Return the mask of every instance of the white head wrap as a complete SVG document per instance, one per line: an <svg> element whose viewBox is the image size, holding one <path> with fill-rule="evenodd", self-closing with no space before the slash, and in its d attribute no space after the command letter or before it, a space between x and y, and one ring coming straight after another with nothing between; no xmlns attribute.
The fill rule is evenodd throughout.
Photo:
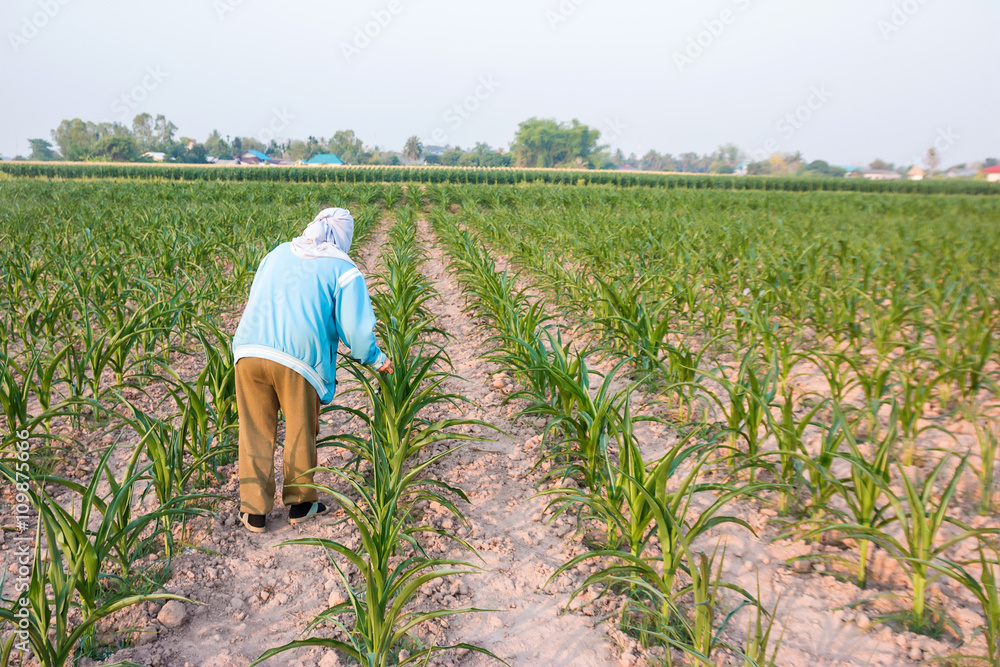
<svg viewBox="0 0 1000 667"><path fill-rule="evenodd" d="M341 208L329 208L320 212L314 220L307 226L302 235L292 241L292 252L300 258L330 257L342 259L356 266L347 254L352 242L354 226L354 220L349 211Z"/></svg>

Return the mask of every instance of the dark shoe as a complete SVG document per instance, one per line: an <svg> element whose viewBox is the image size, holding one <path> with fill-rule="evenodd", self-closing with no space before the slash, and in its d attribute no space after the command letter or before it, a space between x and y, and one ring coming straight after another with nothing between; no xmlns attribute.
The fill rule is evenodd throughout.
<svg viewBox="0 0 1000 667"><path fill-rule="evenodd" d="M250 531L256 533L261 533L265 532L265 516L263 515L251 514L240 511L239 516L244 526Z"/></svg>
<svg viewBox="0 0 1000 667"><path fill-rule="evenodd" d="M291 506L289 512L289 520L291 524L295 524L303 522L314 516L326 514L329 510L323 503L317 502L307 503L296 504Z"/></svg>

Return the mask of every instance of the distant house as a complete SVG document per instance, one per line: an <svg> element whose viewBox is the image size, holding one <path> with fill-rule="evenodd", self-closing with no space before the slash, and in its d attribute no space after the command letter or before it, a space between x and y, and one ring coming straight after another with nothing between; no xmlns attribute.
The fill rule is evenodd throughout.
<svg viewBox="0 0 1000 667"><path fill-rule="evenodd" d="M249 150L239 156L240 163L252 165L263 164L267 165L276 163L277 160L268 156L261 152L256 150Z"/></svg>
<svg viewBox="0 0 1000 667"><path fill-rule="evenodd" d="M958 167L954 167L945 172L945 178L972 178L976 176L978 172L974 169L971 169L963 165Z"/></svg>
<svg viewBox="0 0 1000 667"><path fill-rule="evenodd" d="M878 169L866 169L864 170L859 170L857 173L869 180L897 180L902 179L902 175L895 171Z"/></svg>
<svg viewBox="0 0 1000 667"><path fill-rule="evenodd" d="M305 165L344 165L345 163L336 154L319 154L305 161Z"/></svg>
<svg viewBox="0 0 1000 667"><path fill-rule="evenodd" d="M918 166L913 166L909 171L907 175L908 179L912 181L921 181L925 179L926 173L923 169Z"/></svg>
<svg viewBox="0 0 1000 667"><path fill-rule="evenodd" d="M444 146L440 146L435 145L431 146L423 146L423 156L441 156L447 151L451 149L451 145Z"/></svg>
<svg viewBox="0 0 1000 667"><path fill-rule="evenodd" d="M983 169L979 172L985 174L988 182L996 183L1000 183L1000 165L999 165Z"/></svg>
<svg viewBox="0 0 1000 667"><path fill-rule="evenodd" d="M165 160L165 153L163 152L149 151L142 154L141 157L146 158L150 158L157 162L161 162Z"/></svg>
<svg viewBox="0 0 1000 667"><path fill-rule="evenodd" d="M629 164L623 164L616 169L619 171L637 171L636 167Z"/></svg>

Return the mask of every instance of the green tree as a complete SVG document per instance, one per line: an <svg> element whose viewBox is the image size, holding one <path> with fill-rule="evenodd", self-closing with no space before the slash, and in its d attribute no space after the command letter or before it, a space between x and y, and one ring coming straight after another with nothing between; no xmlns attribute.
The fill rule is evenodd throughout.
<svg viewBox="0 0 1000 667"><path fill-rule="evenodd" d="M207 163L207 154L204 145L200 144L195 144L191 149L187 149L186 146L184 151L177 161L179 162L195 164L203 164Z"/></svg>
<svg viewBox="0 0 1000 667"><path fill-rule="evenodd" d="M846 170L838 167L831 166L828 162L821 160L815 160L807 165L802 175L810 177L842 177L846 174Z"/></svg>
<svg viewBox="0 0 1000 667"><path fill-rule="evenodd" d="M405 157L411 160L419 160L423 153L423 146L420 140L417 136L411 136L406 142L404 146L403 153Z"/></svg>
<svg viewBox="0 0 1000 667"><path fill-rule="evenodd" d="M47 161L56 159L58 156L52 149L52 144L44 139L29 139L29 143L31 147L31 151L28 160Z"/></svg>
<svg viewBox="0 0 1000 667"><path fill-rule="evenodd" d="M366 158L362 141L358 138L353 130L343 130L335 133L329 144L330 151L335 154L348 164L362 164Z"/></svg>
<svg viewBox="0 0 1000 667"><path fill-rule="evenodd" d="M175 144L174 135L178 128L163 115L159 114L154 121L153 130L153 145L157 151L168 151Z"/></svg>
<svg viewBox="0 0 1000 667"><path fill-rule="evenodd" d="M709 172L716 174L732 174L735 172L735 168L726 162L721 160L714 160L709 167Z"/></svg>
<svg viewBox="0 0 1000 667"><path fill-rule="evenodd" d="M709 165L706 160L694 152L688 152L679 155L680 165L680 171L690 173L703 173L708 170Z"/></svg>
<svg viewBox="0 0 1000 667"><path fill-rule="evenodd" d="M95 144L92 155L96 158L103 160L115 162L131 162L136 160L139 155L138 145L132 136L114 135L103 137Z"/></svg>
<svg viewBox="0 0 1000 667"><path fill-rule="evenodd" d="M138 146L141 152L151 151L154 147L154 140L153 119L151 115L147 113L143 113L136 116L133 120L132 130Z"/></svg>
<svg viewBox="0 0 1000 667"><path fill-rule="evenodd" d="M291 160L296 162L300 160L305 160L309 158L309 146L305 141L299 140L292 140L289 149L289 155Z"/></svg>
<svg viewBox="0 0 1000 667"><path fill-rule="evenodd" d="M729 143L720 146L717 150L715 155L715 159L727 165L736 168L744 158L744 154L737 145Z"/></svg>
<svg viewBox="0 0 1000 667"><path fill-rule="evenodd" d="M208 155L217 156L225 155L231 153L228 145L221 135L218 130L213 130L205 142L204 145L205 150Z"/></svg>
<svg viewBox="0 0 1000 667"><path fill-rule="evenodd" d="M91 155L95 145L100 138L99 129L94 123L86 122L78 118L71 120L63 120L57 128L51 132L52 138L65 160L76 161L85 159Z"/></svg>
<svg viewBox="0 0 1000 667"><path fill-rule="evenodd" d="M570 123L558 123L553 119L544 119L532 118L520 124L511 149L518 167L554 167L574 164L579 159L592 167L595 155L599 150L598 144L600 132L592 129L575 119Z"/></svg>
<svg viewBox="0 0 1000 667"><path fill-rule="evenodd" d="M462 158L464 153L460 147L457 147L446 151L440 156L440 164L447 166L457 166Z"/></svg>

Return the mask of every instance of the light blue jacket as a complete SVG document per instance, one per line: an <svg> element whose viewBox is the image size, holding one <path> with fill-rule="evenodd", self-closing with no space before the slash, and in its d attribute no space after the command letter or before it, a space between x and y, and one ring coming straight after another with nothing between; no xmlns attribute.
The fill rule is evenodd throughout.
<svg viewBox="0 0 1000 667"><path fill-rule="evenodd" d="M232 341L235 362L244 357L258 357L272 360L297 372L312 384L324 405L331 402L335 393L336 353L341 339L350 349L351 357L367 366L380 367L388 358L378 347L373 330L376 321L364 277L358 269L342 259L323 257L303 259L292 253L290 243L284 243L267 255L259 267L253 280L248 301Z"/></svg>

